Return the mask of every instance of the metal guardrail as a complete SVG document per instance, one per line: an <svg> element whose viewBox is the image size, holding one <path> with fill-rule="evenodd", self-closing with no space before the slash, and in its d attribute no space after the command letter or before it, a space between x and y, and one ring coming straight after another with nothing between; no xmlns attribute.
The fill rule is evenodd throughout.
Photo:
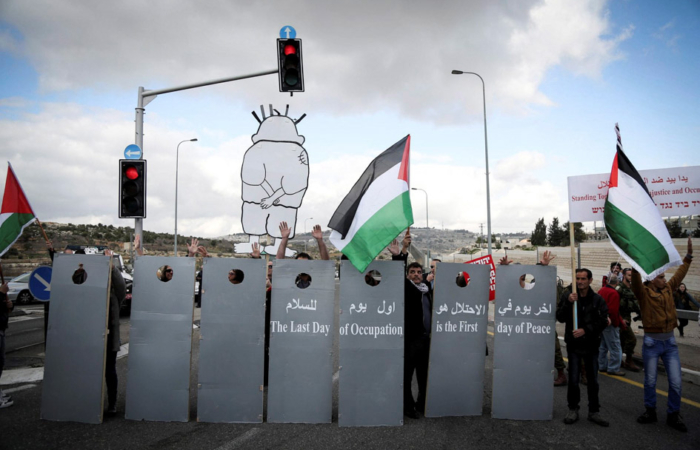
<svg viewBox="0 0 700 450"><path fill-rule="evenodd" d="M700 312L696 311L684 310L677 310L677 314L678 318L682 319L686 319L695 321L699 321L699 318Z"/></svg>

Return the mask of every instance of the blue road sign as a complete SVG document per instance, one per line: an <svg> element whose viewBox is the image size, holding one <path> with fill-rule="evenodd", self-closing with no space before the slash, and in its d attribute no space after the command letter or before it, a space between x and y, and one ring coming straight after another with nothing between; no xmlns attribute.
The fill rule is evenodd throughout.
<svg viewBox="0 0 700 450"><path fill-rule="evenodd" d="M132 144L128 146L127 146L124 151L124 155L125 159L140 159L142 156L142 152L141 148L137 145L136 144Z"/></svg>
<svg viewBox="0 0 700 450"><path fill-rule="evenodd" d="M44 302L48 301L50 298L51 289L52 267L48 266L39 266L31 273L29 283L29 289L33 296L38 300Z"/></svg>
<svg viewBox="0 0 700 450"><path fill-rule="evenodd" d="M286 25L288 26L283 26L280 30L280 38L283 39L295 39L296 37L296 30L291 26Z"/></svg>

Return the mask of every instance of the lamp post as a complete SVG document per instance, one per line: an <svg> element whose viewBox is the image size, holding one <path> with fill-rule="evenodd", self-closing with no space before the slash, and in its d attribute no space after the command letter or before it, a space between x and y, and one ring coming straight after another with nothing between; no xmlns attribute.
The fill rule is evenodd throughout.
<svg viewBox="0 0 700 450"><path fill-rule="evenodd" d="M416 188L415 187L410 189L414 190L421 191L425 194L426 198L426 226L428 233L428 250L426 256L428 259L430 256L430 235L429 220L428 199L428 193L424 189ZM427 265L428 261L426 261Z"/></svg>
<svg viewBox="0 0 700 450"><path fill-rule="evenodd" d="M304 231L305 235L307 233L307 229L306 222L313 219L313 217L311 217L304 220ZM307 252L307 244L308 240L306 237L304 241L305 245L305 252Z"/></svg>
<svg viewBox="0 0 700 450"><path fill-rule="evenodd" d="M484 124L485 146L486 177L486 186L487 208L487 230L488 250L488 254L492 254L491 224L490 199L489 171L488 158L487 120L486 113L485 83L482 77L478 74L474 72L466 72L458 70L452 70L451 73L456 75L463 74L471 74L477 76L482 82L483 105L484 113Z"/></svg>
<svg viewBox="0 0 700 450"><path fill-rule="evenodd" d="M179 159L179 147L182 143L187 142L194 142L198 141L197 137L192 139L184 140L178 143L176 150L176 171L175 194L175 211L174 234L174 256L178 257L177 250L177 217L178 195L178 181Z"/></svg>

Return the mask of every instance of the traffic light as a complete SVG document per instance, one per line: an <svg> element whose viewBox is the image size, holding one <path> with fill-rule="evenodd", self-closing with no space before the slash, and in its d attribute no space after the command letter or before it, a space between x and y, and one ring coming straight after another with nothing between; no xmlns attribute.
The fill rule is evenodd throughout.
<svg viewBox="0 0 700 450"><path fill-rule="evenodd" d="M278 55L279 92L304 92L302 53L302 43L301 39L277 39Z"/></svg>
<svg viewBox="0 0 700 450"><path fill-rule="evenodd" d="M120 160L119 185L119 218L146 218L146 160Z"/></svg>

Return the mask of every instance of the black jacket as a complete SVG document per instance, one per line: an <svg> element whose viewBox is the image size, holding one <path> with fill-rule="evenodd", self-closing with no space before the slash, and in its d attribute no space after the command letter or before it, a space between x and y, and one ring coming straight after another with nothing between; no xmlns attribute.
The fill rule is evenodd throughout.
<svg viewBox="0 0 700 450"><path fill-rule="evenodd" d="M423 323L423 308L422 301L423 293L409 280L405 278L405 291L404 314L405 312L404 324L405 336L406 340L416 339L427 335ZM430 305L430 311L432 311L432 288L428 293Z"/></svg>
<svg viewBox="0 0 700 450"><path fill-rule="evenodd" d="M566 324L565 335L565 340L568 351L575 351L578 353L597 353L600 345L602 331L607 327L608 308L605 300L590 288L585 298L580 296L577 302L578 328L583 328L585 332L584 336L575 339L573 336L573 305L568 299L571 291L565 290L562 294L559 300L556 317L559 322Z"/></svg>

